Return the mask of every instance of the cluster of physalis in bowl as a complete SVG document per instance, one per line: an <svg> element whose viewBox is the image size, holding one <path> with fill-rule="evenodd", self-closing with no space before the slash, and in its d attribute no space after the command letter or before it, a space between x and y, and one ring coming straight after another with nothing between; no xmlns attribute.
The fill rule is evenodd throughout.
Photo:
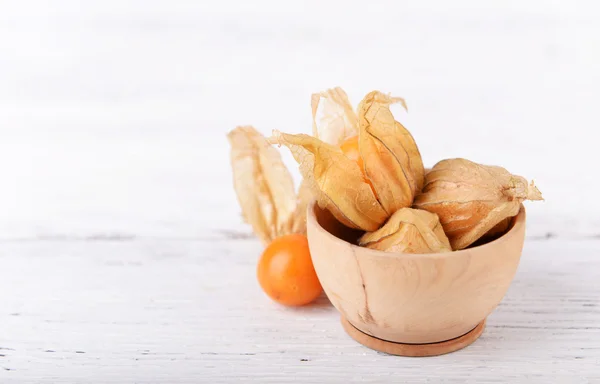
<svg viewBox="0 0 600 384"><path fill-rule="evenodd" d="M367 333L374 334L369 328L383 327L386 322L395 321L393 310L381 310L377 317L367 301L369 290L375 295L385 294L376 286L377 278L362 270L356 249L367 249L367 255L415 255L411 260L422 255L424 260L435 255L468 249L498 238L509 231L525 200L542 200L541 193L534 185L500 167L484 165L460 158L441 160L430 169L425 169L416 142L408 130L394 118L390 106L398 102L406 109L405 100L377 91L369 92L354 110L343 89L336 88L312 95L313 134L290 134L276 131L267 139L251 126L238 127L229 133L235 190L245 219L266 246L258 266L258 279L263 290L274 300L286 305L304 305L318 297L323 287L332 302L351 323ZM340 261L336 259L343 251L333 246L323 251L325 237L314 245L309 232L310 246L306 236L306 213L314 199L319 212L325 212L340 226L355 234L351 239L341 240L332 235L332 241L339 241L353 253ZM336 278L357 286L358 291L351 294L364 296L366 310L351 309L355 314L344 313L354 300L330 287L329 268L312 263L317 259L342 273L346 259L358 265L357 281L353 283L351 275ZM297 193L290 173L283 163L278 150L280 146L288 147L299 166L303 181ZM420 265L399 264L396 268L390 264L386 273L396 279L412 279L419 271ZM456 270L448 285L460 278L460 270ZM396 297L398 305L407 305L403 297ZM336 289L354 289L340 284ZM441 280L445 271L436 270ZM388 292L393 297L404 293ZM313 225L323 226L316 220ZM368 324L361 328L357 323Z"/></svg>

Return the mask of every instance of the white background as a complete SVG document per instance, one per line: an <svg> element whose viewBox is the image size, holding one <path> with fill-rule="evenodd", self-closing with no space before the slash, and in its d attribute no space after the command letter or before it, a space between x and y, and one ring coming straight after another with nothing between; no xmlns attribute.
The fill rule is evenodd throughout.
<svg viewBox="0 0 600 384"><path fill-rule="evenodd" d="M407 98L410 113L397 115L415 135L427 165L447 157L464 157L478 162L501 165L538 183L547 202L530 204L531 220L530 233L565 232L596 234L600 231L599 183L596 173L600 95L600 26L593 2L553 1L497 1L371 2L353 6L344 1L276 2L272 1L180 2L141 1L0 2L0 172L3 182L0 191L0 235L5 238L68 235L119 230L135 235L200 236L210 226L224 229L239 225L238 209L231 186L226 132L239 124L252 124L268 135L272 129L294 132L310 132L310 93L338 85L346 89L355 105L370 90L377 89Z"/></svg>

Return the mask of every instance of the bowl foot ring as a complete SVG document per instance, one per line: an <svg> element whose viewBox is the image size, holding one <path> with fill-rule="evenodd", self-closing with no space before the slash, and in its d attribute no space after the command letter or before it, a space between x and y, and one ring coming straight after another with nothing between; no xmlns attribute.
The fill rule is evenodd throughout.
<svg viewBox="0 0 600 384"><path fill-rule="evenodd" d="M354 340L367 347L380 352L394 355L414 357L421 357L441 355L459 350L473 343L482 333L485 327L485 319L476 326L475 328L463 335L446 341L434 343L420 344L407 344L388 341L371 336L359 330L350 323L342 316L341 321L344 329Z"/></svg>

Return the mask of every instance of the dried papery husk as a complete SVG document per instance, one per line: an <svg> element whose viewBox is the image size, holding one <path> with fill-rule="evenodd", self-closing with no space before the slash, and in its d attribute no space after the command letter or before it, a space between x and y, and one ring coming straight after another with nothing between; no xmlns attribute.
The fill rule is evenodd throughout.
<svg viewBox="0 0 600 384"><path fill-rule="evenodd" d="M379 203L369 185L364 179L358 164L345 156L339 147L328 144L314 137L303 134L286 134L274 130L271 142L288 147L300 167L300 171L321 208L329 210L337 220L348 227L368 231L373 231L379 228L387 218L387 214Z"/></svg>
<svg viewBox="0 0 600 384"><path fill-rule="evenodd" d="M394 213L383 227L376 231L367 233L360 238L359 244L365 247L389 252L422 254L423 253L430 253L451 252L451 247L449 241L443 230L442 226L437 215L427 211L409 208L402 208Z"/></svg>
<svg viewBox="0 0 600 384"><path fill-rule="evenodd" d="M512 217L507 217L507 218L501 221L497 224L491 229L482 236L482 240L483 238L487 239L491 239L499 237L505 233L507 232L510 227L512 221Z"/></svg>
<svg viewBox="0 0 600 384"><path fill-rule="evenodd" d="M291 231L293 233L306 233L306 216L308 207L313 198L313 195L309 183L303 180L299 187L297 199L297 206L293 217Z"/></svg>
<svg viewBox="0 0 600 384"><path fill-rule="evenodd" d="M402 124L395 120L390 108L391 104L399 102L406 106L404 100L400 98L395 98L377 91L373 91L366 95L358 107L359 119L359 151L364 164L365 175L370 181L381 204L389 216L401 208L410 207L416 194L420 192L424 182L424 169L421 156L414 139L410 133Z"/></svg>
<svg viewBox="0 0 600 384"><path fill-rule="evenodd" d="M520 176L513 175L502 167L481 165L465 159L449 159L438 162L427 175L422 193L416 197L413 207L426 210L437 214L454 250L466 248L507 218L517 215L520 209L521 203L526 200L543 200L541 193L533 183L529 184L526 179Z"/></svg>
<svg viewBox="0 0 600 384"><path fill-rule="evenodd" d="M313 136L329 144L336 145L340 145L346 138L358 135L358 122L356 114L344 90L338 87L311 95L311 103L313 122ZM316 116L320 111L320 117Z"/></svg>
<svg viewBox="0 0 600 384"><path fill-rule="evenodd" d="M277 149L268 143L265 137L254 128L250 126L240 126L229 133L228 137L231 147L230 154L234 180L234 187L245 221L251 225L255 234L266 244L278 236L292 232L295 220L300 220L294 216L297 206L297 199L291 175L285 166Z"/></svg>

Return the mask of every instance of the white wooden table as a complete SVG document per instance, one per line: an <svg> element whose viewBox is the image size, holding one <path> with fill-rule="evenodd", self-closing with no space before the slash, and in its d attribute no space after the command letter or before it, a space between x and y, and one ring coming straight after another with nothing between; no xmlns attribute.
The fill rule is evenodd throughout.
<svg viewBox="0 0 600 384"><path fill-rule="evenodd" d="M600 383L600 183L594 171L581 172L583 164L598 164L597 140L592 135L600 124L599 29L592 3L503 2L484 6L477 2L373 3L367 11L338 2L214 2L110 1L84 4L74 1L0 4L0 383L55 383L290 382L462 382ZM354 102L374 87L407 97L411 114L401 116L413 133L428 165L444 157L463 156L480 162L497 164L536 180L548 201L528 206L528 236L519 270L505 299L489 319L484 334L473 345L450 355L419 359L393 357L374 352L354 342L342 331L338 315L324 296L314 305L295 310L274 305L259 289L254 271L261 246L241 222L230 179L225 132L239 124L253 124L267 134L272 128L304 133L310 128L309 93L336 85L345 87ZM373 57L386 57L373 71Z"/></svg>
<svg viewBox="0 0 600 384"><path fill-rule="evenodd" d="M243 378L276 383L291 381L380 382L385 379L412 382L468 381L477 382L597 382L600 378L600 283L598 268L599 241L544 240L527 242L520 268L513 284L501 305L489 318L485 332L475 343L463 350L445 356L417 359L388 356L369 350L350 339L341 328L338 314L325 297L315 305L300 309L282 308L269 301L254 282L255 258L261 247L253 240L216 236L212 239L180 240L142 238L105 240L77 239L3 242L0 247L2 301L0 316L3 332L0 346L1 382L32 382L44 378L49 382L138 382L142 383L195 382L232 382Z"/></svg>

